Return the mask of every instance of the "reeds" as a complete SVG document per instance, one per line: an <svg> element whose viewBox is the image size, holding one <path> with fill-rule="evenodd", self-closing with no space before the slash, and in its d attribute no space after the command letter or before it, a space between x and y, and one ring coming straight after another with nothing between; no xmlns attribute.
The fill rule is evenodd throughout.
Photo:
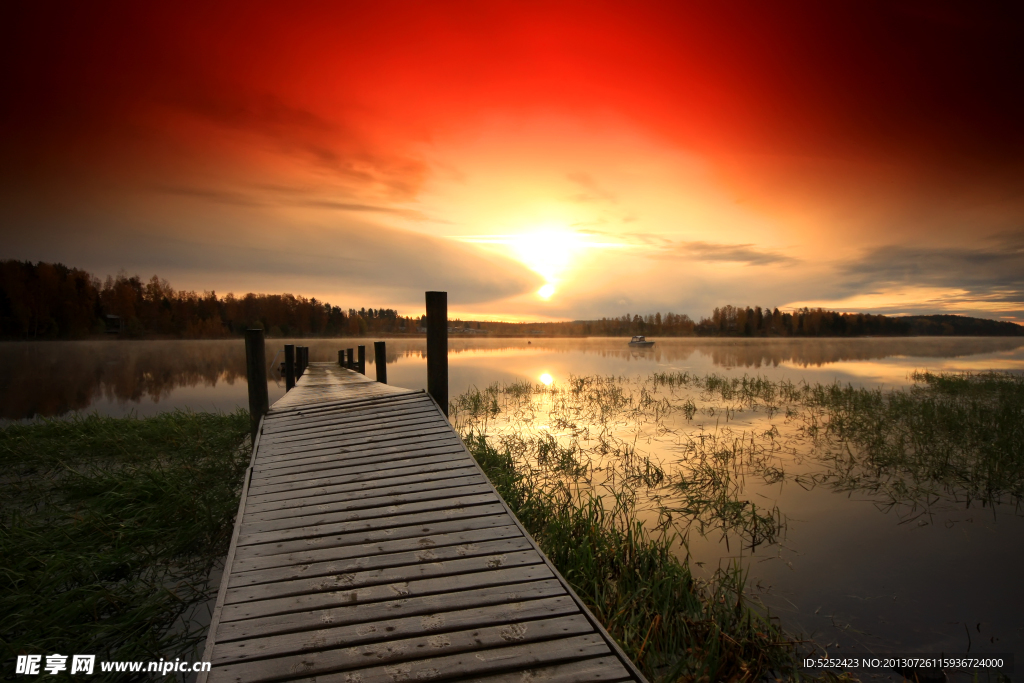
<svg viewBox="0 0 1024 683"><path fill-rule="evenodd" d="M208 575L226 552L238 499L240 479L248 462L248 413L217 415L179 411L144 419L117 419L96 416L5 427L0 433L0 463L5 474L0 484L0 557L4 557L0 583L0 651L5 662L22 653L90 653L105 659L138 660L188 654L205 636L202 617L197 613L213 595Z"/></svg>
<svg viewBox="0 0 1024 683"><path fill-rule="evenodd" d="M936 375L917 372L909 389L888 392L833 384L794 383L758 377L699 376L684 372L638 377L571 377L561 385L495 385L468 393L452 402L452 419L510 507L614 637L653 680L748 680L779 676L801 677L793 659L797 642L746 602L744 569L734 562L701 579L691 573L687 548L690 534L720 533L728 548L731 537L740 541L740 552L777 542L787 527L783 511L769 502L755 504L747 484L817 486L873 494L881 506L908 506L918 514L940 499L994 505L1010 501L1019 514L1024 480L1024 377L1003 373Z"/></svg>
<svg viewBox="0 0 1024 683"><path fill-rule="evenodd" d="M652 681L738 681L780 676L800 677L793 660L794 645L776 624L751 608L744 596L744 573L737 563L720 569L709 579L696 579L674 551L675 537L669 533L652 533L638 517L634 490L626 486L600 497L588 486L565 478L552 487L544 469L532 468L528 463L537 459L527 446L519 452L490 445L484 435L468 432L465 441L506 502L555 565L624 650Z"/></svg>

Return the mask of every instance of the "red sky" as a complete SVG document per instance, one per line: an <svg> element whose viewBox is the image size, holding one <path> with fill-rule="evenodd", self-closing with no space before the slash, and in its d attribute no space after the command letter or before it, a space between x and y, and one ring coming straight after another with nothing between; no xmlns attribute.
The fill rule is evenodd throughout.
<svg viewBox="0 0 1024 683"><path fill-rule="evenodd" d="M807 304L887 312L958 312L1024 321L1024 22L1021 12L943 3L567 3L521 2L330 2L297 9L268 4L37 4L5 7L0 209L1 257L61 261L97 272L159 273L179 288L294 292L348 306L383 305L418 313L426 289L448 289L452 310L471 316L576 318L672 310L698 316L724 303L786 307Z"/></svg>

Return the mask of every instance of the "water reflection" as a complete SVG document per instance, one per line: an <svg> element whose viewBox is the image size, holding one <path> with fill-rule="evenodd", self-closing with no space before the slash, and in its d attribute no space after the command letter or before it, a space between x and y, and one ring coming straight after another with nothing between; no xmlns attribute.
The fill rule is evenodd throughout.
<svg viewBox="0 0 1024 683"><path fill-rule="evenodd" d="M629 348L623 339L451 339L450 343L450 390L454 397L471 386L486 386L496 381L559 381L571 374L632 375L671 369L732 373L750 371L797 380L830 381L834 379L862 384L905 384L908 370L926 367L938 370L961 369L1024 369L1024 339L1008 338L724 339L662 339L651 349ZM18 420L96 410L105 414L148 414L178 408L231 410L247 404L243 340L0 343L0 420ZM387 339L388 376L392 384L415 389L425 388L425 339ZM372 347L372 339L267 340L271 402L285 392L278 371L285 342L310 346L310 361L336 361L339 348ZM372 352L367 355L368 375L374 377Z"/></svg>

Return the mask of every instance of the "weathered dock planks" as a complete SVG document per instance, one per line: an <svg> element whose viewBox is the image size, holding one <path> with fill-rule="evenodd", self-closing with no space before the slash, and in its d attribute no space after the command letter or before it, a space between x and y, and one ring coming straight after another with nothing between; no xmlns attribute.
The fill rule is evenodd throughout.
<svg viewBox="0 0 1024 683"><path fill-rule="evenodd" d="M645 680L595 620L508 510L430 395L377 383L332 363L310 363L296 385L264 416L246 479L204 657L213 667L198 683L293 681L363 683L425 680L536 681L641 681Z"/></svg>

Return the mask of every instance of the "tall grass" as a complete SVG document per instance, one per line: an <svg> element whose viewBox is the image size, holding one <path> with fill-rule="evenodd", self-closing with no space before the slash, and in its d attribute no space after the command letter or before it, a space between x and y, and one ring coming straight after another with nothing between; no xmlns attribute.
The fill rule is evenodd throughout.
<svg viewBox="0 0 1024 683"><path fill-rule="evenodd" d="M963 373L949 374L913 373L914 386L904 390L886 392L835 385L817 385L808 388L806 402L819 426L814 430L822 449L819 457L833 467L830 483L837 488L871 491L884 494L895 503L924 504L937 497L962 503L977 502L987 505L1009 502L1019 509L1024 495L1024 376L1001 373Z"/></svg>
<svg viewBox="0 0 1024 683"><path fill-rule="evenodd" d="M248 463L248 415L244 410L224 416L180 411L143 419L118 419L95 416L6 427L0 431L0 465L5 473L0 481L0 556L3 560L0 584L0 656L6 662L19 654L90 653L102 659L143 660L189 653L205 636L201 607L214 594L207 577L227 550L243 472Z"/></svg>
<svg viewBox="0 0 1024 683"><path fill-rule="evenodd" d="M675 553L673 535L652 533L637 517L634 493L628 486L601 497L593 489L565 479L557 486L542 485L543 473L531 467L524 453L491 446L484 435L468 432L463 438L505 501L548 556L623 649L652 681L737 681L779 676L801 676L793 661L793 645L778 626L748 606L743 593L745 578L739 564L718 570L710 580L697 579Z"/></svg>
<svg viewBox="0 0 1024 683"><path fill-rule="evenodd" d="M868 493L885 505L929 506L938 499L1014 505L1019 513L1024 483L1024 377L1003 373L913 374L910 389L885 391L833 384L794 383L758 377L701 376L683 372L656 374L646 378L572 377L555 387L520 383L471 391L452 402L452 418L482 466L520 520L616 639L652 680L743 680L801 676L792 656L817 647L791 638L747 602L744 570L735 563L700 578L691 573L687 540L692 532L740 538L744 549L777 542L787 526L783 512L769 500L755 505L747 480L782 488L789 483Z"/></svg>

